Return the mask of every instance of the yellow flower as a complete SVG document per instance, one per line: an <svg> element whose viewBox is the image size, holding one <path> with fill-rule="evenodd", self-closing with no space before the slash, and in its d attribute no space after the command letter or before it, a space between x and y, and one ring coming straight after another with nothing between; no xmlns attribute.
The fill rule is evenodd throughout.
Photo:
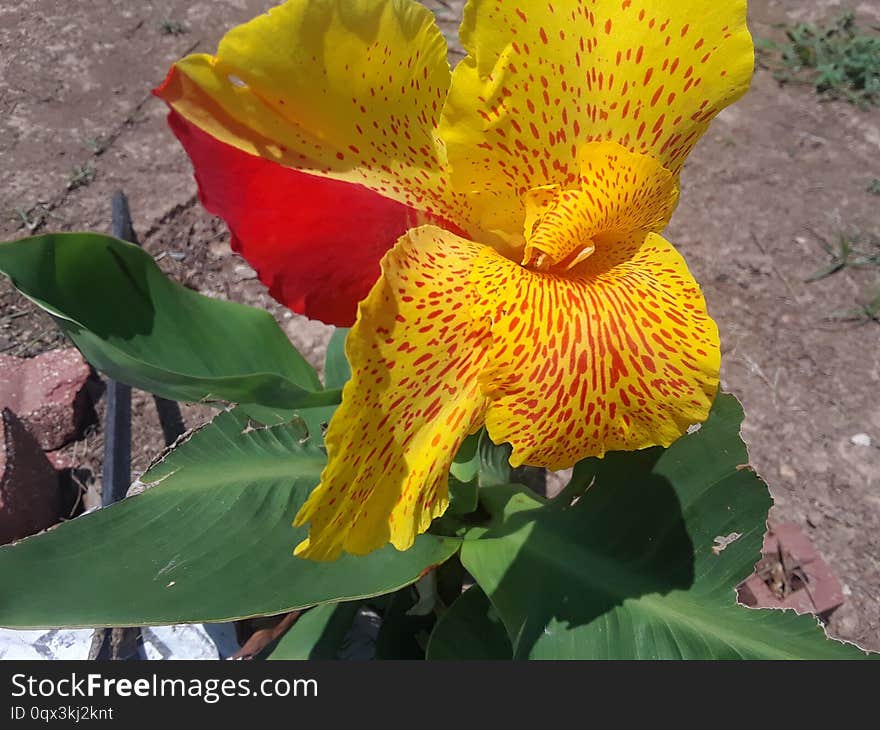
<svg viewBox="0 0 880 730"><path fill-rule="evenodd" d="M215 56L198 54L177 63L159 93L171 106L173 126L195 162L205 204L230 222L236 247L249 257L277 297L302 312L344 324L363 294L346 347L353 374L326 435L328 462L321 481L297 516L296 524L310 523L309 538L296 548L299 555L323 561L371 551L387 543L404 550L446 509L448 467L464 438L485 424L493 441L513 445L511 463L559 469L607 451L669 444L707 415L717 387L720 356L717 330L681 255L660 235L678 200L678 177L686 157L717 113L744 93L752 76L753 52L743 0L469 0L460 34L468 55L450 74L444 42L430 12L410 0L292 0L227 34ZM387 248L378 273L373 264Z"/></svg>

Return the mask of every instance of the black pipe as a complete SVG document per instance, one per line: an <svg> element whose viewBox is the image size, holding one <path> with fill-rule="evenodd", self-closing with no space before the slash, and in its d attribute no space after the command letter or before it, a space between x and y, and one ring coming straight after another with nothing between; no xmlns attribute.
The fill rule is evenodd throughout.
<svg viewBox="0 0 880 730"><path fill-rule="evenodd" d="M104 451L102 489L102 505L106 506L123 499L131 483L131 387L108 378L106 392L106 413L104 431ZM112 232L114 237L134 243L138 243L132 225L127 198L122 192L116 192L112 200Z"/></svg>
<svg viewBox="0 0 880 730"><path fill-rule="evenodd" d="M106 507L124 498L131 483L131 387L127 385L108 378L106 392L106 412L104 428L104 455L102 475L102 505ZM112 629L96 629L89 654L89 659L113 660L146 659L143 649L140 628L117 627ZM166 445L173 443L185 430L178 403L154 395L154 400L159 417ZM112 201L112 233L114 237L139 245L132 223L127 197L121 191L114 194Z"/></svg>

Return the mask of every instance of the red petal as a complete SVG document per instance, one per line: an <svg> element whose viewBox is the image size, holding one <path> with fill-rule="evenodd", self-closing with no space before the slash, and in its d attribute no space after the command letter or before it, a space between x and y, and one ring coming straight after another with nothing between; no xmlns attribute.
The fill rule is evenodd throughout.
<svg viewBox="0 0 880 730"><path fill-rule="evenodd" d="M380 259L406 231L433 218L354 183L342 182L307 174L246 153L215 139L172 110L167 120L192 161L202 203L209 212L225 219L232 235L231 246L251 264L274 298L300 314L339 326L352 326L359 301L364 298L380 275Z"/></svg>

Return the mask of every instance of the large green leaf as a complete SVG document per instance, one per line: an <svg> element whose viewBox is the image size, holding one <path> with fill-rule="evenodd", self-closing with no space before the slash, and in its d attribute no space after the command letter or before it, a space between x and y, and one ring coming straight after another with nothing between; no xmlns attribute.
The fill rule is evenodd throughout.
<svg viewBox="0 0 880 730"><path fill-rule="evenodd" d="M772 610L752 610L735 604L735 586L750 574L759 556L770 499L766 486L745 464L748 456L738 433L743 411L732 396L720 395L709 419L698 432L685 436L668 449L613 454L578 465L571 486L555 501L547 502L514 484L483 489L483 505L495 517L489 530L473 530L462 549L461 560L499 610L518 658L851 658L865 656L856 647L828 640L813 617ZM721 552L713 551L715 537L742 534Z"/></svg>
<svg viewBox="0 0 880 730"><path fill-rule="evenodd" d="M149 255L138 246L92 232L44 235L0 244L0 272L5 273L23 294L49 313L94 366L119 381L174 400L200 401L208 399L257 404L279 408L294 408L338 402L339 393L322 390L317 375L294 348L268 312L200 295L168 279Z"/></svg>
<svg viewBox="0 0 880 730"><path fill-rule="evenodd" d="M13 627L104 626L226 620L252 615L273 614L316 604L382 594L414 582L427 567L444 562L458 548L460 540L423 535L410 550L401 553L389 546L363 557L345 556L332 563L318 563L293 557L293 547L305 537L305 528L293 529L290 522L319 477L325 458L323 450L309 437L299 421L275 427L252 429L247 418L233 411L223 413L149 470L142 480L160 483L118 504L72 520L49 532L0 549L0 585L7 586L0 599L0 625Z"/></svg>

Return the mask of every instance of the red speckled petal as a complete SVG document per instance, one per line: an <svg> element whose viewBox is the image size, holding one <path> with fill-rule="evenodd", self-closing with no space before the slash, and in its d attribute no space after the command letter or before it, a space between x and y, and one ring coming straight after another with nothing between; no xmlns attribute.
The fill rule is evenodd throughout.
<svg viewBox="0 0 880 730"><path fill-rule="evenodd" d="M720 353L717 328L707 313L703 297L680 255L660 235L640 233L622 239L596 240L596 251L567 276L530 271L486 249L471 275L479 292L480 309L475 313L493 322L494 345L480 379L491 402L485 421L494 442L509 442L515 447L510 461L557 469L569 467L584 457L602 455L609 450L631 450L671 443L691 425L706 419L717 388Z"/></svg>
<svg viewBox="0 0 880 730"><path fill-rule="evenodd" d="M305 174L245 152L219 141L172 111L169 115L170 126L186 150L193 163L204 208L225 220L231 231L233 248L246 258L277 300L299 313L338 326L352 326L359 301L367 295L380 274L380 259L407 230L428 220L428 216L358 185Z"/></svg>
<svg viewBox="0 0 880 730"><path fill-rule="evenodd" d="M383 275L359 309L358 320L345 341L353 378L346 384L341 405L332 418L326 437L328 461L320 482L296 517L296 524L310 523L309 538L297 547L297 555L317 560L335 560L343 551L362 555L390 542L403 551L448 507L447 484L449 466L463 439L481 425L486 403L476 377L484 364L490 340L488 322L471 319L474 291L468 284L470 269L484 247L431 225L412 230L401 239L382 262Z"/></svg>
<svg viewBox="0 0 880 730"><path fill-rule="evenodd" d="M410 207L465 222L461 201L451 190L444 146L435 133L450 81L446 44L431 13L418 3L407 0L290 0L226 33L215 54L193 54L176 63L156 93L184 118L218 139L245 152L296 169L339 180L358 183Z"/></svg>
<svg viewBox="0 0 880 730"><path fill-rule="evenodd" d="M637 153L651 156L676 175L688 154L715 114L746 92L752 74L753 48L746 24L746 0L539 0L469 0L461 30L462 42L469 55L455 69L441 127L458 190L491 190L506 197L509 213L505 228L513 237L522 229L522 195L530 189L548 184L570 184L578 178L577 150L587 141L612 140Z"/></svg>

